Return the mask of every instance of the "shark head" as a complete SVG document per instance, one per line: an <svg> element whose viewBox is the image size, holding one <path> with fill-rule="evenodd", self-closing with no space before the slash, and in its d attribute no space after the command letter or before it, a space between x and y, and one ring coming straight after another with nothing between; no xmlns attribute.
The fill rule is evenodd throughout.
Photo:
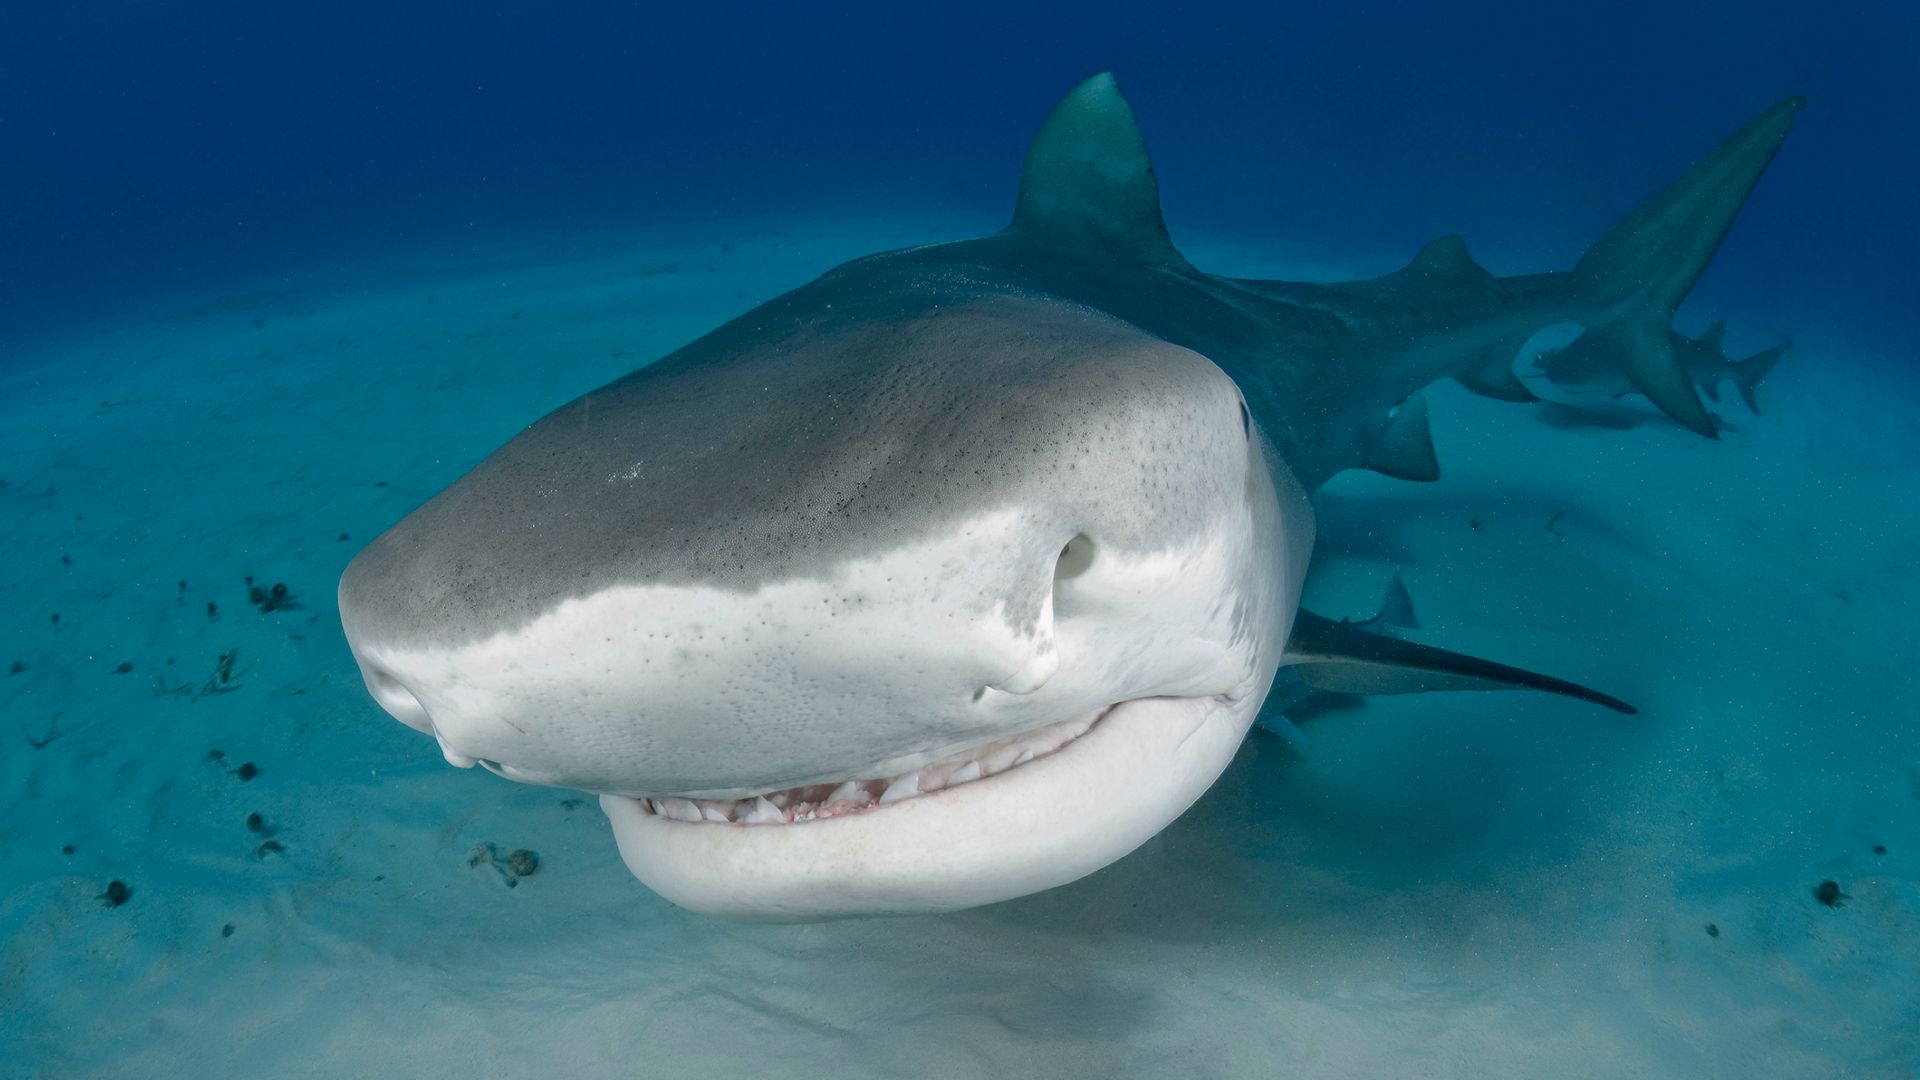
<svg viewBox="0 0 1920 1080"><path fill-rule="evenodd" d="M976 288L878 260L853 265L542 419L368 547L347 569L338 596L346 632L370 691L394 717L436 738L448 760L521 781L599 792L628 866L658 893L695 910L757 919L950 910L1021 895L1076 879L1126 854L1187 808L1227 765L1274 675L1304 571L1312 517L1297 484L1274 470L1236 384L1206 358L1079 305Z"/></svg>

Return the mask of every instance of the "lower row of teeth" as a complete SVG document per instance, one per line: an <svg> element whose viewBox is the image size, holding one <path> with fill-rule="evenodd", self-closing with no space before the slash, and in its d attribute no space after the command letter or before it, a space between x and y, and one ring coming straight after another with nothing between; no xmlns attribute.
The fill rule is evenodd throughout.
<svg viewBox="0 0 1920 1080"><path fill-rule="evenodd" d="M678 797L651 797L641 801L647 811L670 820L754 825L803 822L847 815L960 785L997 774L1052 753L1085 733L1103 715L1105 710L967 750L915 770L889 778L792 788L743 799L694 799Z"/></svg>

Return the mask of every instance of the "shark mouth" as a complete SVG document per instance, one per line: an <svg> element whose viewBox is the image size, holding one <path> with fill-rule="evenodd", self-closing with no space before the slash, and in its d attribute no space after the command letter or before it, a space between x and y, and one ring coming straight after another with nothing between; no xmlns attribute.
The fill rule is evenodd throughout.
<svg viewBox="0 0 1920 1080"><path fill-rule="evenodd" d="M1156 697L1132 700L966 750L896 777L791 788L735 800L601 795L623 860L642 883L682 907L706 914L775 921L951 911L1022 896L1078 879L1122 857L1157 833L1195 801L1228 765L1251 720L1256 699Z"/></svg>
<svg viewBox="0 0 1920 1080"><path fill-rule="evenodd" d="M803 823L865 812L997 775L1056 752L1083 735L1112 710L1111 706L1083 716L963 750L920 768L888 778L801 786L772 791L742 799L695 799L680 797L651 797L639 800L647 812L667 819L690 823L769 825Z"/></svg>

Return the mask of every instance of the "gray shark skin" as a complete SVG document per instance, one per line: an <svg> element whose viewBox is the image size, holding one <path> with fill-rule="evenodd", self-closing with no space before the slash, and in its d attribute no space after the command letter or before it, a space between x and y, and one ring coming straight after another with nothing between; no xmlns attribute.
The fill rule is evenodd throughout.
<svg viewBox="0 0 1920 1080"><path fill-rule="evenodd" d="M1673 350L1689 380L1712 401L1720 401L1720 385L1730 382L1750 411L1759 413L1756 389L1792 345L1789 341L1735 361L1723 351L1725 324L1717 321L1697 339L1673 330L1670 334ZM1584 336L1563 348L1543 353L1536 360L1539 375L1572 395L1617 398L1636 392L1636 388L1613 358L1602 351L1589 347Z"/></svg>
<svg viewBox="0 0 1920 1080"><path fill-rule="evenodd" d="M541 419L359 553L340 582L341 621L372 695L396 718L434 736L450 763L600 794L625 862L641 880L674 902L711 914L771 919L953 910L1059 886L1120 858L1184 811L1224 769L1284 668L1311 687L1377 693L1526 686L1631 711L1624 702L1561 680L1405 641L1298 609L1315 527L1309 494L1342 470L1363 468L1414 481L1438 477L1421 388L1444 377L1499 400L1534 400L1510 367L1525 340L1567 320L1665 414L1707 438L1715 431L1667 328L1787 133L1801 98L1767 108L1614 228L1568 270L1496 279L1452 236L1430 243L1404 268L1374 280L1320 284L1226 278L1198 271L1169 242L1144 141L1110 75L1077 86L1051 113L1028 152L1012 224L996 235L853 260ZM1412 622L1409 603L1380 624Z"/></svg>

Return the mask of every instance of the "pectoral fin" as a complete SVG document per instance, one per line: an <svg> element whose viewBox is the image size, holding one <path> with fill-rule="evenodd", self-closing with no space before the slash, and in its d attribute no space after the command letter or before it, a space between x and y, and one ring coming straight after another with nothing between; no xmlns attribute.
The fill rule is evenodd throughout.
<svg viewBox="0 0 1920 1080"><path fill-rule="evenodd" d="M1332 620L1301 609L1297 614L1286 654L1303 682L1314 689L1351 694L1397 694L1449 690L1531 689L1580 699L1626 714L1637 714L1637 708L1610 695L1567 681L1486 660L1367 631L1351 623Z"/></svg>

